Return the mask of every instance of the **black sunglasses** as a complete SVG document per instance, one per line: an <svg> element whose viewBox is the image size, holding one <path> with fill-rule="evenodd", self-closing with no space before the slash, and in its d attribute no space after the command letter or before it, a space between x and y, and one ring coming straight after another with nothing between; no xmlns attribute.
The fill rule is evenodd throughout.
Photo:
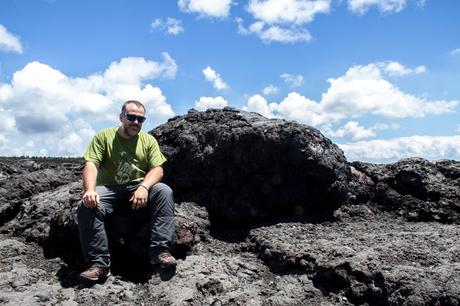
<svg viewBox="0 0 460 306"><path fill-rule="evenodd" d="M128 112L122 112L123 116L124 114L128 120L133 122L137 120L139 124L140 123L143 123L146 119L147 118L143 116L139 116L127 113Z"/></svg>

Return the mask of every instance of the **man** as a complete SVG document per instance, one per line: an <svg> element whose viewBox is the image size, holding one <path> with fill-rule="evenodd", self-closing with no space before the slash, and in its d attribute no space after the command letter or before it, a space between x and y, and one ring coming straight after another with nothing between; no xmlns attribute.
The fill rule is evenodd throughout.
<svg viewBox="0 0 460 306"><path fill-rule="evenodd" d="M175 210L172 190L165 184L160 182L163 175L163 170L161 166L166 160L160 150L157 142L153 136L141 131L142 125L145 120L145 107L138 101L131 100L124 103L119 118L121 122L120 126L101 130L93 138L84 155L85 162L83 173L84 194L77 210L77 215L82 252L89 265L89 269L80 274L82 280L96 281L107 278L110 274L110 257L107 237L104 224L106 218L115 211L122 211L127 209L142 210L150 214L151 222L149 251L151 264L159 264L163 268L172 268L176 266L176 259L169 253L174 238L175 230Z"/></svg>

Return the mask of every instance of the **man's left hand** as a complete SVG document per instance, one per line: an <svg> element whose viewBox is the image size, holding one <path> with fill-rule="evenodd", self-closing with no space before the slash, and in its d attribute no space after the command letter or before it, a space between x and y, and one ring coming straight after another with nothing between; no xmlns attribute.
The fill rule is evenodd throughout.
<svg viewBox="0 0 460 306"><path fill-rule="evenodd" d="M147 203L148 193L147 189L141 186L139 186L135 192L133 194L130 200L131 203L132 201L132 209L137 209L145 207Z"/></svg>

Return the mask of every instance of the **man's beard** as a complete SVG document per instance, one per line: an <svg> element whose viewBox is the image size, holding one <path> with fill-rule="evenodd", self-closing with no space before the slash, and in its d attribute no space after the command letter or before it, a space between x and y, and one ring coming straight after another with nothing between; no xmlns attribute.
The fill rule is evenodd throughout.
<svg viewBox="0 0 460 306"><path fill-rule="evenodd" d="M134 137L139 133L140 129L140 127L136 126L123 126L124 133L128 136L130 137Z"/></svg>

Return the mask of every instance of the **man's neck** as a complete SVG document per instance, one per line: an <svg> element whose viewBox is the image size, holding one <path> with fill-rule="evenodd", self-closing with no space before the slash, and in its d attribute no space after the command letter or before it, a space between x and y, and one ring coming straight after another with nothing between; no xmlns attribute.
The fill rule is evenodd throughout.
<svg viewBox="0 0 460 306"><path fill-rule="evenodd" d="M126 134L123 128L123 126L119 126L117 130L117 134L121 137L125 139L131 139L135 137L131 136L130 136Z"/></svg>

